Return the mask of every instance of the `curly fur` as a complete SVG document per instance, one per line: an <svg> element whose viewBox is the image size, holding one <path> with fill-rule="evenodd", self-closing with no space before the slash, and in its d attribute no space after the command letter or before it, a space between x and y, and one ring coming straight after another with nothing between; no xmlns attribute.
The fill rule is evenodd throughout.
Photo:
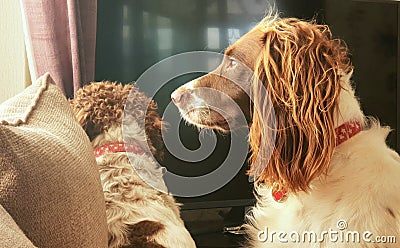
<svg viewBox="0 0 400 248"><path fill-rule="evenodd" d="M131 111L132 118L139 121L145 120L145 129L147 140L152 153L156 158L161 160L163 156L163 143L161 133L163 123L157 112L158 106L153 100L145 102L146 96L131 84L124 85L107 81L99 83L93 83L89 86L86 86L76 92L76 98L70 101L75 112L79 122L92 141L99 133L106 132L111 126L121 126L122 117L125 106L128 105L132 110L135 109L138 111Z"/></svg>
<svg viewBox="0 0 400 248"><path fill-rule="evenodd" d="M109 247L115 248L120 247L152 247L156 248L169 247L195 247L194 242L185 227L180 217L179 205L175 201L172 196L157 190L145 183L132 166L139 168L152 177L160 178L162 174L152 155L147 153L142 154L106 153L96 159L98 164L105 198L109 233ZM97 82L83 87L77 93L75 99L69 100L79 122L90 137L94 148L105 144L123 141L122 130L122 120L124 108L129 109L129 115L124 118L128 142L135 142L144 148L148 144L152 153L158 158L162 158L162 148L161 129L163 124L157 112L157 105L132 85L125 85L108 82ZM144 123L145 131L141 128Z"/></svg>
<svg viewBox="0 0 400 248"><path fill-rule="evenodd" d="M270 15L226 50L226 57L217 70L194 80L177 89L171 96L184 118L201 127L214 128L220 122L210 115L193 117L187 114L188 106L200 109L208 105L216 96L200 95L201 87L210 87L228 94L239 106L244 92L233 88L233 83L225 78L228 73L242 73L235 60L244 63L254 70L254 80L249 81L254 104L248 108L240 106L252 119L250 123L251 173L259 176L255 185L257 205L247 214L249 247L305 247L309 248L380 247L399 247L396 243L373 242L377 236L400 236L400 184L398 178L400 174L400 156L384 143L391 128L381 126L374 120L368 121L361 110L350 81L352 70L347 49L343 41L333 38L328 26L293 18L280 18L276 15ZM337 146L335 129L344 123L356 120L362 124L364 130ZM338 235L356 231L362 236L366 231L372 233L370 241L350 242L332 241L327 235L321 241L321 235L329 230L338 231ZM318 236L316 241L290 242L291 234L302 234L313 231ZM287 198L281 202L275 201L272 195L274 184L288 190ZM349 227L342 232L336 227L339 220L347 221ZM273 109L276 116L276 129L268 125ZM265 229L269 230L268 241L259 237L266 234ZM276 135L275 143L270 140L274 131ZM225 126L220 125L219 129L227 130ZM269 102L265 92L270 96Z"/></svg>

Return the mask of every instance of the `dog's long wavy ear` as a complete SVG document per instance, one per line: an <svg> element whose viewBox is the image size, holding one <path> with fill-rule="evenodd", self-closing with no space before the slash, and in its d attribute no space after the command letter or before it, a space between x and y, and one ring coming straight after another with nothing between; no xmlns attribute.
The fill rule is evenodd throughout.
<svg viewBox="0 0 400 248"><path fill-rule="evenodd" d="M261 40L263 44L262 52L256 64L254 81L252 87L252 91L254 102L253 121L250 129L250 144L252 151L250 173L256 174L256 180L270 186L276 183L292 192L309 190L310 182L327 171L335 145L335 138L334 116L338 109L338 96L341 90L340 81L340 71L347 72L352 69L348 57L348 50L342 40L332 39L331 30L326 26L291 18L276 20L258 25L264 35ZM267 103L272 103L274 110L274 117L270 107ZM274 127L269 124L273 118L275 122ZM265 94L260 93L261 89L265 89ZM266 101L267 94L271 101ZM275 143L272 138L276 134Z"/></svg>

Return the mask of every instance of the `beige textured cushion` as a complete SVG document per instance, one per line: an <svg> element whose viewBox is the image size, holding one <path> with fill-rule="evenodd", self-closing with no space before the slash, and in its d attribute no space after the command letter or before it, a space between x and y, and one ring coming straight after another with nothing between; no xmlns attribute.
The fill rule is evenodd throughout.
<svg viewBox="0 0 400 248"><path fill-rule="evenodd" d="M0 203L6 210L33 244L40 247L107 247L107 231L104 199L98 172L90 143L84 131L76 121L74 116L66 99L53 83L49 75L45 74L23 92L0 105Z"/></svg>
<svg viewBox="0 0 400 248"><path fill-rule="evenodd" d="M1 239L0 244L2 248L16 248L14 247L23 248L31 248L35 247L27 238L20 229L17 225L12 218L2 206L0 206L0 233Z"/></svg>

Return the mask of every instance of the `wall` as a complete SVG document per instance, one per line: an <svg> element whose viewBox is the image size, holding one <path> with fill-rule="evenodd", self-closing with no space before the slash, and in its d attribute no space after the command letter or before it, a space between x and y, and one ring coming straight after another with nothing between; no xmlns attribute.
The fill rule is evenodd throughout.
<svg viewBox="0 0 400 248"><path fill-rule="evenodd" d="M25 87L25 85L30 84L30 79L29 72L27 66L24 43L24 38L21 11L19 1L0 0L0 77L0 103L22 91Z"/></svg>

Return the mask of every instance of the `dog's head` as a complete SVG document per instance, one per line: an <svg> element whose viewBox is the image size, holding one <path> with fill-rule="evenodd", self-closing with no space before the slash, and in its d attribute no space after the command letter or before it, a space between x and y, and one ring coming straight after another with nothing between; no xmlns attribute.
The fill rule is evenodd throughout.
<svg viewBox="0 0 400 248"><path fill-rule="evenodd" d="M181 86L171 96L184 118L189 122L202 127L214 128L226 131L230 129L217 112L200 110L206 109L208 103L218 101L218 97L201 93L201 87L214 89L224 92L239 105L243 113L231 112L232 118L239 114L244 114L249 121L250 129L250 145L252 152L250 173L255 172L257 180L270 185L277 183L291 191L308 190L311 180L326 172L335 146L334 116L338 113L338 100L341 89L340 80L343 73L348 73L352 70L346 45L340 39L333 39L328 26L291 18L282 19L275 16L268 16L254 28L226 50L224 61L215 71ZM242 85L249 84L252 102L242 87L238 87L238 83L231 80L232 76L227 74L244 74L242 69L247 66L252 69L253 78L244 77L245 82L238 82ZM269 126L267 122L274 112L275 126ZM274 111L271 111L268 102L272 103ZM268 139L275 135L276 140Z"/></svg>
<svg viewBox="0 0 400 248"><path fill-rule="evenodd" d="M171 98L175 105L179 108L181 115L187 122L202 128L212 128L224 132L228 132L233 128L237 128L237 120L240 116L245 119L247 124L251 123L251 103L248 92L250 88L253 69L256 63L256 59L262 47L261 38L262 33L259 29L254 29L241 38L233 45L226 49L222 63L213 71L208 74L193 80L183 85L172 93Z"/></svg>
<svg viewBox="0 0 400 248"><path fill-rule="evenodd" d="M121 127L125 107L127 109L125 119L131 120L141 126L145 126L145 132L140 136L146 136L151 152L158 158L162 158L163 142L161 136L162 121L157 111L157 106L155 102L149 99L135 87L131 84L124 85L107 81L95 82L85 86L77 91L75 98L70 100L70 104L76 116L78 121L85 131L91 140L95 139L99 134L106 132L113 127Z"/></svg>

